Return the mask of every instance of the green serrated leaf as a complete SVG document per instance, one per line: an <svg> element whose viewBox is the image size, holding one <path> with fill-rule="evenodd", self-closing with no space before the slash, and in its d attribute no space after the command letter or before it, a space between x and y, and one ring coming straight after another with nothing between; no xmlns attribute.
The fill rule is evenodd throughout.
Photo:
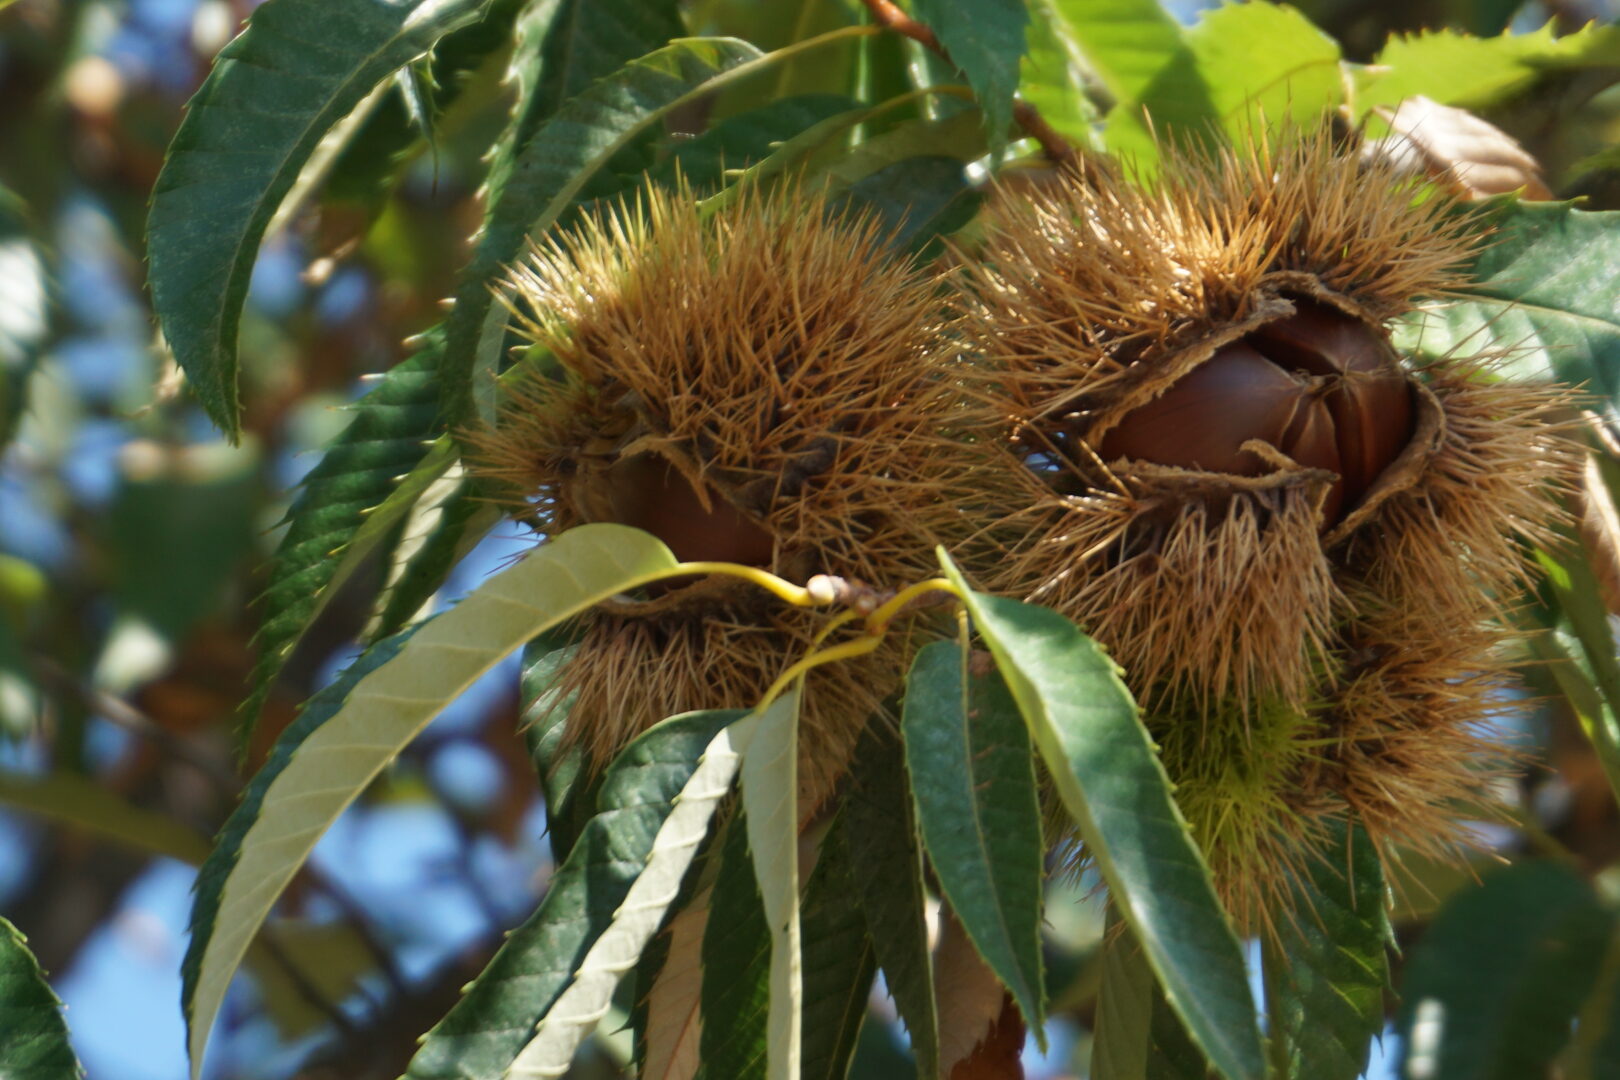
<svg viewBox="0 0 1620 1080"><path fill-rule="evenodd" d="M596 812L553 878L537 911L517 928L458 1003L427 1035L406 1074L412 1080L494 1080L505 1075L541 1020L570 985L593 946L612 923L650 857L655 841L717 734L747 715L739 709L690 713L667 720L646 732L625 749L604 774Z"/></svg>
<svg viewBox="0 0 1620 1080"><path fill-rule="evenodd" d="M1070 621L1047 609L971 591L942 550L940 558L1013 694L1063 802L1174 1009L1212 1064L1229 1080L1259 1080L1265 1073L1261 1039L1241 947L1216 897L1209 870L1171 796L1169 781L1113 661Z"/></svg>
<svg viewBox="0 0 1620 1080"><path fill-rule="evenodd" d="M818 860L806 886L802 912L804 1001L803 1018L804 1044L801 1080L845 1080L864 1018L876 968L874 947L863 912L856 880L863 876L887 876L895 868L890 864L860 864L883 866L882 874L857 873L849 842L850 825L847 813L839 813L821 843Z"/></svg>
<svg viewBox="0 0 1620 1080"><path fill-rule="evenodd" d="M1207 89L1192 67L1182 27L1157 0L1043 0L1043 4L1073 39L1085 57L1092 72L1117 103L1176 96L1191 98L1193 110L1207 116L1210 110L1197 108L1197 103L1207 98Z"/></svg>
<svg viewBox="0 0 1620 1080"><path fill-rule="evenodd" d="M1146 165L1157 155L1153 137L1195 140L1215 131L1237 141L1286 123L1308 131L1343 100L1339 45L1296 9L1280 4L1229 4L1206 10L1183 38L1184 54L1178 52L1159 78L1131 99L1121 101L1109 114L1106 135L1110 150Z"/></svg>
<svg viewBox="0 0 1620 1080"><path fill-rule="evenodd" d="M926 891L924 886L922 857L900 740L870 728L857 748L843 814L848 821L847 840L855 866L885 868L882 873L856 873L854 885L889 992L909 1033L920 1076L933 1077L939 1074L939 1038L931 954L927 938Z"/></svg>
<svg viewBox="0 0 1620 1080"><path fill-rule="evenodd" d="M400 176L413 151L432 139L414 118L405 93L394 93L381 101L337 154L322 190L322 198L376 207ZM436 43L430 55L416 62L429 93L421 93L419 109L432 127L434 117L447 112L490 59L496 58L513 39L514 23L527 0L491 0L476 20L447 34ZM544 8L546 4L539 0L529 8Z"/></svg>
<svg viewBox="0 0 1620 1080"><path fill-rule="evenodd" d="M445 33L475 18L484 0L341 0L270 0L255 10L246 29L222 50L211 74L190 102L155 185L148 223L149 276L155 311L168 342L197 397L214 421L233 438L239 434L237 327L259 243L274 213L323 135L393 72L429 49Z"/></svg>
<svg viewBox="0 0 1620 1080"><path fill-rule="evenodd" d="M250 732L275 680L301 638L344 581L387 534L388 526L410 507L402 498L387 513L378 510L400 488L400 479L423 463L438 425L438 379L441 339L434 333L416 353L384 374L378 384L353 406L354 418L307 476L286 518L288 527L270 560L267 584L258 601L262 610L251 690L242 708L244 736Z"/></svg>
<svg viewBox="0 0 1620 1080"><path fill-rule="evenodd" d="M594 941L570 981L542 1017L535 1035L522 1049L504 1075L512 1080L555 1080L569 1070L575 1051L611 1007L613 995L624 973L633 969L680 895L687 872L707 836L711 820L740 770L746 768L747 752L760 733L784 722L796 723L799 697L796 687L768 706L750 713L718 732L704 749L698 765L673 801L668 815L658 829L645 863L598 939Z"/></svg>
<svg viewBox="0 0 1620 1080"><path fill-rule="evenodd" d="M1029 16L1023 0L914 0L913 5L917 18L931 28L955 64L960 68L978 99L993 148L1002 146L1011 121L1013 101L1019 80L1019 66L1026 52L1025 31Z"/></svg>
<svg viewBox="0 0 1620 1080"><path fill-rule="evenodd" d="M1387 951L1394 941L1387 914L1387 891L1379 855L1363 830L1336 824L1334 839L1307 868L1307 876L1294 884L1291 920L1279 920L1276 938L1262 941L1271 1053L1275 1080L1356 1080L1366 1067L1372 1039L1384 1028L1383 998L1390 978Z"/></svg>
<svg viewBox="0 0 1620 1080"><path fill-rule="evenodd" d="M1539 29L1521 34L1506 33L1491 37L1478 37L1450 28L1392 36L1368 68L1359 69L1355 105L1358 116L1378 106L1393 107L1408 96L1423 95L1444 104L1476 109L1499 104L1527 91L1551 73L1620 66L1620 28L1593 22L1573 33L1558 36L1552 19Z"/></svg>
<svg viewBox="0 0 1620 1080"><path fill-rule="evenodd" d="M798 858L798 733L801 681L785 698L784 702L765 711L743 757L741 768L742 802L761 901L771 934L767 1044L770 1077L799 1077L802 1051L802 972Z"/></svg>
<svg viewBox="0 0 1620 1080"><path fill-rule="evenodd" d="M922 837L943 894L980 955L1012 994L1032 1031L1041 1039L1045 1013L1040 935L1043 870L1043 841L1029 733L1005 684L998 677L969 677L964 644L944 640L923 647L908 673L902 723L906 763Z"/></svg>
<svg viewBox="0 0 1620 1080"><path fill-rule="evenodd" d="M540 77L533 91L533 102L524 105L529 122L555 114L563 104L586 90L593 82L609 76L631 61L661 48L685 33L677 0L563 0L545 36L541 54ZM519 133L520 146L537 127Z"/></svg>
<svg viewBox="0 0 1620 1080"><path fill-rule="evenodd" d="M767 1067L770 984L771 934L757 883L754 861L750 853L745 812L740 809L726 828L702 943L702 1021L698 1080L765 1080Z"/></svg>
<svg viewBox="0 0 1620 1080"><path fill-rule="evenodd" d="M0 1075L18 1080L79 1080L84 1074L71 1048L67 1027L63 1019L61 1003L50 988L23 935L8 921L0 916Z"/></svg>
<svg viewBox="0 0 1620 1080"><path fill-rule="evenodd" d="M912 158L885 167L849 186L839 200L843 205L873 211L892 228L890 242L895 248L913 253L920 260L932 259L942 248L943 238L965 225L975 216L984 197L966 182L961 161L953 157L931 156Z"/></svg>
<svg viewBox="0 0 1620 1080"><path fill-rule="evenodd" d="M1541 1075L1569 1039L1572 1020L1596 982L1615 918L1574 870L1548 862L1526 861L1488 875L1479 886L1459 894L1441 910L1410 956L1401 988L1403 1003L1397 1025L1405 1055L1403 1074L1459 1080L1514 1080Z"/></svg>
<svg viewBox="0 0 1620 1080"><path fill-rule="evenodd" d="M578 745L564 748L563 737L575 696L562 697L556 678L578 649L566 636L554 632L526 644L522 659L521 696L525 705L523 733L544 795L547 819L547 834L556 864L562 863L594 813L601 778L593 776Z"/></svg>
<svg viewBox="0 0 1620 1080"><path fill-rule="evenodd" d="M1470 282L1459 294L1432 301L1397 324L1396 346L1418 357L1469 356L1495 349L1509 350L1501 374L1516 380L1555 378L1585 387L1610 402L1620 401L1620 294L1607 286L1620 259L1620 212L1587 212L1566 204L1524 203L1508 198L1487 205L1490 239L1468 270Z"/></svg>
<svg viewBox="0 0 1620 1080"><path fill-rule="evenodd" d="M199 1073L210 1028L246 946L321 834L386 765L449 702L512 651L544 631L623 589L667 575L677 564L663 544L647 534L621 526L600 524L576 528L531 551L524 559L488 580L448 612L368 651L337 684L316 696L276 745L269 762L254 779L199 876L191 942L183 969L185 1014L188 1019L193 1076Z"/></svg>
<svg viewBox="0 0 1620 1080"><path fill-rule="evenodd" d="M1060 14L1060 0L1033 0L1030 7L1029 51L1021 68L1020 94L1057 131L1072 142L1089 149L1099 149L1095 129L1101 118L1085 86L1085 55L1069 22Z"/></svg>

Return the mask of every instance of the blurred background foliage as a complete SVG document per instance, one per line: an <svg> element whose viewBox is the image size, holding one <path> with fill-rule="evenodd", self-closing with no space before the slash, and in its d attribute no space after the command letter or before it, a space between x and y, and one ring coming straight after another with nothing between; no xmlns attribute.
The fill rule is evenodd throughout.
<svg viewBox="0 0 1620 1080"><path fill-rule="evenodd" d="M367 567L338 595L292 657L243 760L232 737L255 654L253 604L292 493L371 376L407 356L406 339L436 322L480 217L478 158L506 121L505 57L475 36L504 40L521 4L504 0L361 108L345 149L325 158L325 183L277 221L256 267L242 327L243 438L231 446L190 399L155 333L143 281L143 226L150 192L187 98L254 4L249 0L20 0L0 5L0 907L24 933L68 1008L75 1046L93 1078L174 1080L185 1075L178 975L194 864L295 707L354 655L379 570ZM507 664L456 704L327 835L229 1001L208 1062L211 1078L391 1077L541 891L551 868L532 765L511 733L518 719L517 673ZM1549 856L1509 872L1554 877L1490 897L1502 907L1435 929L1430 951L1490 947L1466 935L1480 920L1548 918L1593 907L1591 888L1620 893L1620 821L1608 783L1568 697L1550 691L1521 732L1529 773L1513 797L1524 826L1485 835L1496 856ZM1620 55L1558 62L1502 56L1509 77L1460 102L1502 127L1543 163L1552 193L1595 209L1620 208ZM1511 0L1302 0L1296 6L1358 61L1373 61L1393 33L1448 26L1480 35L1577 28L1618 14L1611 2L1518 3ZM1100 917L1075 886L1054 885L1046 947L1055 1017L1048 1052L1027 1054L1031 1076L1082 1076L1096 987ZM859 18L856 4L692 0L685 12L692 31L740 35L767 49ZM899 41L884 38L902 62L878 65L830 55L782 70L799 93L848 94L858 82L928 61ZM1409 946L1468 876L1413 868L1398 888L1397 934ZM1086 140L1096 117L1042 99L1041 65L1082 63L1057 42L1035 41L1026 69L1028 95L1067 133ZM510 525L481 542L433 602L443 606L529 542ZM892 1025L867 1024L856 1066L859 1076L894 1076L905 1060ZM626 1048L609 1033L575 1073L616 1076ZM1522 991L1554 990L1568 972L1527 970ZM1187 23L1209 4L1174 0L1165 7ZM1387 1040L1368 1075L1386 1076L1396 1050Z"/></svg>

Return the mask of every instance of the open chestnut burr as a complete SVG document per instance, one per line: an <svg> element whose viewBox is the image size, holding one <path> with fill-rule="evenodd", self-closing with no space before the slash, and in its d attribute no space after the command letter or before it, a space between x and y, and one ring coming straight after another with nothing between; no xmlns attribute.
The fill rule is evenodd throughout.
<svg viewBox="0 0 1620 1080"><path fill-rule="evenodd" d="M1324 131L1203 153L1162 147L1155 183L1144 185L1106 160L1087 158L1058 183L1007 195L960 289L965 339L986 361L968 376L983 424L1004 434L977 444L1003 464L1006 481L957 499L995 504L962 559L988 588L1045 604L1075 620L1120 665L1227 906L1242 927L1262 930L1291 906L1290 876L1322 855L1329 831L1352 821L1383 854L1414 848L1444 858L1466 844L1467 820L1505 764L1488 723L1504 706L1511 607L1530 571L1524 558L1557 515L1552 496L1569 480L1571 452L1557 429L1567 390L1492 377L1493 354L1408 357L1391 345L1391 329L1463 284L1457 275L1479 244L1479 222Z"/></svg>
<svg viewBox="0 0 1620 1080"><path fill-rule="evenodd" d="M1411 440L1414 426L1413 393L1394 351L1375 328L1324 303L1296 297L1294 313L1267 324L1222 348L1155 399L1129 412L1103 435L1097 448L1105 460L1124 458L1164 465L1251 477L1275 471L1277 464L1252 446L1263 442L1298 465L1337 475L1323 503L1322 528L1331 528L1353 507Z"/></svg>

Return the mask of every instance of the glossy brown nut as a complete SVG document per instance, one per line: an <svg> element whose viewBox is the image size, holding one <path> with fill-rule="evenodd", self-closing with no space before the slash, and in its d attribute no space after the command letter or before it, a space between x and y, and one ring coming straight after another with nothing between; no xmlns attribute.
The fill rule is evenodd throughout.
<svg viewBox="0 0 1620 1080"><path fill-rule="evenodd" d="M1400 376L1398 361L1386 341L1374 330L1359 320L1323 304L1295 298L1296 313L1258 328L1245 339L1268 357L1286 368L1317 376L1343 375L1351 372Z"/></svg>
<svg viewBox="0 0 1620 1080"><path fill-rule="evenodd" d="M1328 401L1339 430L1339 446L1347 498L1352 508L1407 446L1415 429L1415 416L1411 388L1404 378L1350 375L1343 379Z"/></svg>
<svg viewBox="0 0 1620 1080"><path fill-rule="evenodd" d="M1105 434L1098 449L1104 460L1128 459L1247 476L1260 476L1272 469L1259 455L1239 449L1246 441L1259 439L1283 450L1286 435L1302 423L1300 413L1312 404L1313 387L1291 375L1243 342L1225 346L1156 399L1136 409ZM1330 428L1332 421L1324 416L1310 423L1313 442L1324 419Z"/></svg>
<svg viewBox="0 0 1620 1080"><path fill-rule="evenodd" d="M1342 474L1341 443L1335 414L1332 409L1333 387L1316 379L1313 393L1300 410L1294 423L1285 434L1278 448L1292 460L1303 466ZM1346 499L1346 486L1342 477L1330 488L1323 507L1324 521L1330 523L1337 520Z"/></svg>
<svg viewBox="0 0 1620 1080"><path fill-rule="evenodd" d="M1260 328L1245 339L1272 360L1295 371L1335 379L1325 399L1335 422L1345 505L1352 508L1410 441L1415 422L1410 388L1393 349L1374 328L1329 306L1296 298L1296 313Z"/></svg>
<svg viewBox="0 0 1620 1080"><path fill-rule="evenodd" d="M616 522L645 530L661 539L680 561L721 561L767 566L771 563L774 545L771 535L712 489L708 493L711 507L705 510L693 485L665 459L653 454L642 454L619 460L609 470L610 502Z"/></svg>

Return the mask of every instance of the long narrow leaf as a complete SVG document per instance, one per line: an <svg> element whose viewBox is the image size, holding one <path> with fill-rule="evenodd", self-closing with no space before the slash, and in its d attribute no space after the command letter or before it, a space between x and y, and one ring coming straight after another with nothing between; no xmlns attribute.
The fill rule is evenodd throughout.
<svg viewBox="0 0 1620 1080"><path fill-rule="evenodd" d="M939 1036L932 961L927 938L927 895L923 879L922 853L900 740L870 728L858 747L843 815L848 821L847 840L853 864L859 867L884 867L883 873L854 873L854 884L888 991L907 1030L920 1075L931 1078L939 1073Z"/></svg>
<svg viewBox="0 0 1620 1080"><path fill-rule="evenodd" d="M322 833L388 763L447 704L504 657L550 627L624 589L665 575L677 564L665 546L647 534L616 525L587 525L561 535L488 580L453 609L409 634L377 645L335 686L317 697L277 744L271 760L256 777L199 876L191 942L184 966L184 1009L189 1025L193 1077L199 1074L210 1028L249 941Z"/></svg>
<svg viewBox="0 0 1620 1080"><path fill-rule="evenodd" d="M230 436L239 434L237 328L258 246L269 221L323 135L394 71L428 50L443 34L475 18L484 0L270 0L255 11L247 28L222 51L212 73L191 101L155 185L148 225L149 274L155 309L170 346L204 408Z"/></svg>
<svg viewBox="0 0 1620 1080"><path fill-rule="evenodd" d="M1045 1015L1040 937L1043 841L1029 733L1001 679L994 677L970 678L960 643L942 640L923 647L908 674L902 726L907 765L921 833L945 898L984 960L1011 991L1030 1027L1039 1035Z"/></svg>
<svg viewBox="0 0 1620 1080"><path fill-rule="evenodd" d="M1102 959L1102 982L1098 997L1090 1075L1093 1080L1206 1080L1207 1065L1174 1014L1157 985L1143 949L1120 920L1116 909L1111 909Z"/></svg>
<svg viewBox="0 0 1620 1080"><path fill-rule="evenodd" d="M758 729L741 762L742 801L746 815L748 836L765 916L771 930L770 982L768 1036L768 1070L771 1077L799 1077L802 1048L802 986L798 856L798 730L801 683L761 716Z"/></svg>
<svg viewBox="0 0 1620 1080"><path fill-rule="evenodd" d="M656 837L719 731L747 715L740 709L683 714L660 723L633 741L604 773L595 813L554 875L536 912L511 934L491 962L467 990L464 997L428 1034L406 1073L413 1080L496 1080L504 1075L541 1020L571 982L589 950L615 918L638 875L646 865Z"/></svg>
<svg viewBox="0 0 1620 1080"><path fill-rule="evenodd" d="M768 1048L771 936L759 890L754 863L749 847L746 814L740 810L727 826L702 941L702 989L700 1049L701 1063L696 1080L765 1080Z"/></svg>
<svg viewBox="0 0 1620 1080"><path fill-rule="evenodd" d="M1213 1065L1230 1080L1258 1080L1265 1072L1260 1031L1240 945L1216 897L1210 872L1172 798L1169 781L1114 663L1070 621L1047 609L971 591L942 551L941 561L1008 684L1068 812L1178 1016Z"/></svg>
<svg viewBox="0 0 1620 1080"><path fill-rule="evenodd" d="M1620 256L1620 213L1583 211L1567 204L1525 203L1513 199L1492 203L1487 221L1491 238L1468 269L1470 284L1404 318L1397 329L1396 346L1417 356L1474 355L1495 347L1509 349L1500 372L1510 378L1530 380L1550 378L1581 386L1611 402L1620 400L1620 294L1607 287Z"/></svg>
<svg viewBox="0 0 1620 1080"><path fill-rule="evenodd" d="M302 482L302 489L287 515L287 529L270 561L267 585L259 601L262 610L251 690L242 710L245 733L250 732L276 678L299 641L345 579L384 536L387 530L373 525L362 538L360 532L400 485L400 477L413 471L425 458L438 419L437 376L440 348L436 333L416 353L383 375L378 385L353 406L354 418Z"/></svg>
<svg viewBox="0 0 1620 1080"><path fill-rule="evenodd" d="M856 881L861 876L851 858L849 817L841 813L831 826L820 847L819 858L806 886L802 912L804 1005L803 1014L804 1044L801 1080L842 1080L847 1074L864 1017L876 968L874 948L858 897Z"/></svg>
<svg viewBox="0 0 1620 1080"><path fill-rule="evenodd" d="M207 858L210 848L206 836L174 817L135 806L105 784L75 773L61 772L38 776L0 772L0 804L25 811L118 843L144 854L159 854L197 866Z"/></svg>
<svg viewBox="0 0 1620 1080"><path fill-rule="evenodd" d="M590 949L570 984L546 1013L533 1040L524 1047L505 1075L515 1080L562 1077L569 1069L576 1047L606 1013L620 977L632 968L680 892L683 878L706 834L715 810L763 734L775 726L796 725L799 697L795 688L762 712L754 712L721 731L710 744L655 838L645 866L631 886L613 920Z"/></svg>
<svg viewBox="0 0 1620 1080"><path fill-rule="evenodd" d="M0 1075L25 1080L79 1080L84 1077L70 1044L59 1001L47 983L21 932L0 916Z"/></svg>

